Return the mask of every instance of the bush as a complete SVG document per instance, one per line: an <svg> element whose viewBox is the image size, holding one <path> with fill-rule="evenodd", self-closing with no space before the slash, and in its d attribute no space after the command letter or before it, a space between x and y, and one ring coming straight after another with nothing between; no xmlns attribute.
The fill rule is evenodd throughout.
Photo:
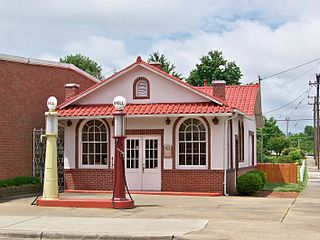
<svg viewBox="0 0 320 240"><path fill-rule="evenodd" d="M300 154L302 158L305 158L305 154L306 155L304 151L302 149L298 149L300 150Z"/></svg>
<svg viewBox="0 0 320 240"><path fill-rule="evenodd" d="M297 160L301 159L302 157L301 152L300 154L300 150L296 149L298 150L291 151L288 156L292 158L292 160L296 161Z"/></svg>
<svg viewBox="0 0 320 240"><path fill-rule="evenodd" d="M295 160L293 160L289 152L289 155L282 155L277 158L277 163L295 163Z"/></svg>
<svg viewBox="0 0 320 240"><path fill-rule="evenodd" d="M22 177L17 177L9 179L1 180L0 181L0 188L3 187L16 186L20 186L30 184L36 185L34 184L40 184L39 180L37 178L33 177L24 177L20 176Z"/></svg>
<svg viewBox="0 0 320 240"><path fill-rule="evenodd" d="M257 171L251 171L253 172L249 172L242 175L237 178L237 189L238 193L245 195L251 194L262 188L264 185L262 178L259 172Z"/></svg>
<svg viewBox="0 0 320 240"><path fill-rule="evenodd" d="M263 171L255 170L254 171L250 171L250 173L254 173L259 175L260 176L263 183L262 187L261 187L262 189L265 184L266 182L266 177L264 172Z"/></svg>

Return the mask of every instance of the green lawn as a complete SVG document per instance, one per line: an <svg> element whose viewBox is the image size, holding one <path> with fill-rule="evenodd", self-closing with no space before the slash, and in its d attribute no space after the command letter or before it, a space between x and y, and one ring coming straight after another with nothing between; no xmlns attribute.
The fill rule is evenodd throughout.
<svg viewBox="0 0 320 240"><path fill-rule="evenodd" d="M264 186L262 190L262 191L281 192L301 192L305 187L308 181L308 173L306 168L304 176L304 180L302 182L298 181L298 183L275 183L267 182ZM299 174L300 170L298 168L298 176ZM299 180L299 177L298 178Z"/></svg>

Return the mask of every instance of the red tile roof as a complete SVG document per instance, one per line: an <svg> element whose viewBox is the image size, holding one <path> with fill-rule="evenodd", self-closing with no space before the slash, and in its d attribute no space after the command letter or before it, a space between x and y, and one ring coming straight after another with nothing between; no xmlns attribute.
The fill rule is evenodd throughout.
<svg viewBox="0 0 320 240"><path fill-rule="evenodd" d="M216 102L221 105L223 105L225 101L213 95L208 94L208 93L200 91L195 87L159 69L153 66L142 60L140 56L136 58L136 62L135 62L123 69L113 74L113 75L98 83L89 88L75 96L69 99L63 103L58 106L60 107L64 107L83 97L88 93L95 90L100 87L107 83L117 76L128 70L136 65L141 65L159 73L160 74L165 76L169 78L173 81L186 87L195 92L199 94L199 95L202 94L207 98Z"/></svg>
<svg viewBox="0 0 320 240"><path fill-rule="evenodd" d="M251 116L254 115L254 109L259 88L259 84L253 84L249 85L234 85L230 86L230 85L225 87L226 97L225 101L227 105L234 107ZM213 93L213 89L210 85L205 87L196 87L199 91L204 92L207 94L215 94Z"/></svg>
<svg viewBox="0 0 320 240"><path fill-rule="evenodd" d="M206 102L202 103L169 103L147 104L129 104L125 107L124 111L129 115L159 115L182 114L201 114L224 113L232 113L233 108L229 106L220 106L211 102ZM71 105L57 111L61 117L67 117L74 116L72 117L81 116L106 116L110 115L115 111L114 107L110 104L103 105Z"/></svg>
<svg viewBox="0 0 320 240"><path fill-rule="evenodd" d="M110 81L115 77L136 65L142 65L161 74L199 94L203 94L214 102L191 103L167 103L145 104L128 104L124 110L130 115L148 115L161 114L165 115L174 114L199 114L222 113L230 113L235 108L251 116L254 115L254 111L259 85L257 84L247 85L225 86L226 96L225 100L216 97L211 86L201 87L194 87L183 81L141 60L141 57L138 57L135 63L132 64L104 80L65 102L60 105L59 113L61 117L78 116L102 116L111 115L114 110L113 106L109 104L101 105L70 105L75 101L85 96L88 92L93 91L103 85Z"/></svg>

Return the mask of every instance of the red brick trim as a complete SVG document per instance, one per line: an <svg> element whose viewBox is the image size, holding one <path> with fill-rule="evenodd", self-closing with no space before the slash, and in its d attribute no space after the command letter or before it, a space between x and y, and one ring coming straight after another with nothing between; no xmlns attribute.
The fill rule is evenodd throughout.
<svg viewBox="0 0 320 240"><path fill-rule="evenodd" d="M80 125L83 121L83 119L82 119L80 120L79 120L76 126L75 133L75 169L78 169L79 167L79 129Z"/></svg>
<svg viewBox="0 0 320 240"><path fill-rule="evenodd" d="M239 162L244 162L244 126L242 121L240 119L238 122L238 127L239 143Z"/></svg>
<svg viewBox="0 0 320 240"><path fill-rule="evenodd" d="M234 168L233 150L233 125L232 120L233 119L229 120L229 137L228 135L229 141L229 161L230 163L229 168L232 169Z"/></svg>
<svg viewBox="0 0 320 240"><path fill-rule="evenodd" d="M160 158L161 164L161 171L163 170L164 160L164 130L162 129L127 129L126 131L126 135L160 135L161 139L161 160Z"/></svg>
<svg viewBox="0 0 320 240"><path fill-rule="evenodd" d="M80 142L79 135L79 130L81 123L85 120L81 119L77 124L76 128L75 139L75 169L79 169L80 154L79 147ZM109 124L107 120L105 119L96 119L104 122L108 130L108 150L107 148L108 154L107 153L108 159L108 169L110 169L111 165L111 156L110 149L111 141L110 143L111 136L110 138L111 133ZM94 119L90 119L86 121L89 121Z"/></svg>
<svg viewBox="0 0 320 240"><path fill-rule="evenodd" d="M139 77L135 79L133 83L133 99L150 99L150 83L148 79L144 77ZM136 87L137 89L137 83L141 80L146 81L147 85L147 96L137 96Z"/></svg>
<svg viewBox="0 0 320 240"><path fill-rule="evenodd" d="M240 148L239 137L236 133L235 138L235 169L238 169L239 167L240 150Z"/></svg>
<svg viewBox="0 0 320 240"><path fill-rule="evenodd" d="M173 125L172 140L172 168L175 169L176 169L176 138L177 140L176 133L177 126L178 122L184 117L178 117L175 121ZM208 159L207 157L208 165L207 163L208 169L211 169L211 129L210 125L208 121L205 117L201 116L200 118L206 123L207 127L207 147ZM205 170L207 169L202 169ZM199 170L201 170L200 168Z"/></svg>
<svg viewBox="0 0 320 240"><path fill-rule="evenodd" d="M251 166L254 166L255 159L255 155L254 150L255 150L254 139L254 133L253 131L249 131L249 139L248 144L249 144L251 139L252 143L251 149L252 153L252 157L251 155L252 159L252 162L247 164L251 164Z"/></svg>

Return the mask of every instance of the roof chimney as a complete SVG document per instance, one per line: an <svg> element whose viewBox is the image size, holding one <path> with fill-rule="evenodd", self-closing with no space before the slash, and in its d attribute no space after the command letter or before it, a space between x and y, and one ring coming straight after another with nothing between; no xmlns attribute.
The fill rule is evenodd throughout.
<svg viewBox="0 0 320 240"><path fill-rule="evenodd" d="M78 94L78 92L80 85L75 83L69 83L64 85L65 91L65 101L73 97Z"/></svg>
<svg viewBox="0 0 320 240"><path fill-rule="evenodd" d="M203 79L203 86L206 87L207 85L207 80L205 79Z"/></svg>
<svg viewBox="0 0 320 240"><path fill-rule="evenodd" d="M159 62L151 61L147 62L152 66L161 70L161 63Z"/></svg>
<svg viewBox="0 0 320 240"><path fill-rule="evenodd" d="M225 100L225 81L221 80L214 80L216 81L212 81L213 95L221 99Z"/></svg>

